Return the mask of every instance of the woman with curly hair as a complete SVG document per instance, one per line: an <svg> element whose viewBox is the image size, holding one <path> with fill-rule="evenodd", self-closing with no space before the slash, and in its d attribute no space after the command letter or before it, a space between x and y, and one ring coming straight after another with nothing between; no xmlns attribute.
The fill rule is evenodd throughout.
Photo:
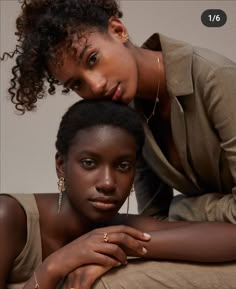
<svg viewBox="0 0 236 289"><path fill-rule="evenodd" d="M139 213L170 221L211 222L236 223L236 125L236 97L236 66L234 62L214 52L172 39L157 33L151 36L142 47L135 46L129 39L128 31L120 19L122 14L115 0L24 0L22 7L22 14L17 18L18 42L16 64L12 70L13 76L10 89L11 99L17 109L23 113L34 108L38 100L48 92L53 94L57 85L62 85L65 92L72 90L85 99L95 99L106 98L132 105L142 117L146 139L142 158L137 165L135 184ZM184 279L189 288L213 288L217 281L209 272L217 267L218 272L223 272L221 266L184 265L179 263L169 263L167 273L162 275L166 287L183 288ZM218 287L230 288L234 279L232 273L235 269L235 263L224 267L229 283ZM181 194L173 197L173 188L177 189ZM226 233L225 238L231 239ZM213 241L208 247L214 246Z"/></svg>

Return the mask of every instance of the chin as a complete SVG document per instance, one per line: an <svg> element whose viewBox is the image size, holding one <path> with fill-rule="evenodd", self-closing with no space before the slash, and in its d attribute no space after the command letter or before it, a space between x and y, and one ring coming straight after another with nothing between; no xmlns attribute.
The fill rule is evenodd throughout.
<svg viewBox="0 0 236 289"><path fill-rule="evenodd" d="M122 98L121 101L123 103L127 105L131 103L134 97L130 96L126 96Z"/></svg>
<svg viewBox="0 0 236 289"><path fill-rule="evenodd" d="M94 224L98 224L98 225L110 222L112 218L118 214L118 212L109 212L108 214L108 211L105 215L104 213L102 214L96 214L93 216L92 216L89 218L92 223Z"/></svg>

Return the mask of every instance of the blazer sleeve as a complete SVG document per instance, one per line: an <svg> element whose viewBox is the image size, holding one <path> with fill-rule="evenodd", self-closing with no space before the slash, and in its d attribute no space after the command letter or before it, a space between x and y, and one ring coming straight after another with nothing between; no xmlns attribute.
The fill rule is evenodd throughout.
<svg viewBox="0 0 236 289"><path fill-rule="evenodd" d="M200 196L194 197L177 196L173 201L170 210L170 220L179 220L186 219L190 221L221 221L225 222L236 223L236 65L231 64L223 67L219 67L210 73L206 82L204 94L204 101L209 118L220 140L220 144L221 148L225 153L229 168L234 181L234 185L232 188L232 193L228 194L224 192L215 192L204 194ZM174 213L178 212L178 216Z"/></svg>
<svg viewBox="0 0 236 289"><path fill-rule="evenodd" d="M152 216L158 219L167 219L168 217L169 207L173 197L173 190L167 185L162 182L158 177L149 167L143 158L139 158L137 162L136 173L134 184L135 192L137 200L138 206L138 210L139 214L142 214Z"/></svg>

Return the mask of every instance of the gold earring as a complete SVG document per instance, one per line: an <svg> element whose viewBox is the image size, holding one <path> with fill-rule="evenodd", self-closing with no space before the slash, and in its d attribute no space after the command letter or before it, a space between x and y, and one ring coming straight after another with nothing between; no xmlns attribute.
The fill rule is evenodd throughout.
<svg viewBox="0 0 236 289"><path fill-rule="evenodd" d="M58 208L57 213L59 214L61 210L63 195L63 193L66 189L65 183L65 179L64 177L60 177L57 183L59 192L58 204Z"/></svg>
<svg viewBox="0 0 236 289"><path fill-rule="evenodd" d="M129 39L129 37L128 33L125 33L122 38L123 43L127 43Z"/></svg>

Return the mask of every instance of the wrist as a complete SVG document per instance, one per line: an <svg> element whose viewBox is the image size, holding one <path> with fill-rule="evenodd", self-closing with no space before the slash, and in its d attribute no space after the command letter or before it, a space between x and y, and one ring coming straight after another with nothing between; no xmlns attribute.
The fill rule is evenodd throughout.
<svg viewBox="0 0 236 289"><path fill-rule="evenodd" d="M41 269L43 273L48 275L46 276L50 276L51 279L56 281L60 281L66 274L67 276L68 271L66 270L66 266L62 265L61 261L60 263L60 258L57 253L58 252L54 252L45 259L42 264L42 269ZM65 262L64 263L65 265Z"/></svg>
<svg viewBox="0 0 236 289"><path fill-rule="evenodd" d="M31 277L34 279L35 287L33 287L38 289L38 288L42 289L47 288L56 288L61 279L64 277L62 270L60 270L60 267L55 260L49 256L49 257L45 259L41 265L35 271L33 276ZM35 286L37 285L38 287Z"/></svg>

